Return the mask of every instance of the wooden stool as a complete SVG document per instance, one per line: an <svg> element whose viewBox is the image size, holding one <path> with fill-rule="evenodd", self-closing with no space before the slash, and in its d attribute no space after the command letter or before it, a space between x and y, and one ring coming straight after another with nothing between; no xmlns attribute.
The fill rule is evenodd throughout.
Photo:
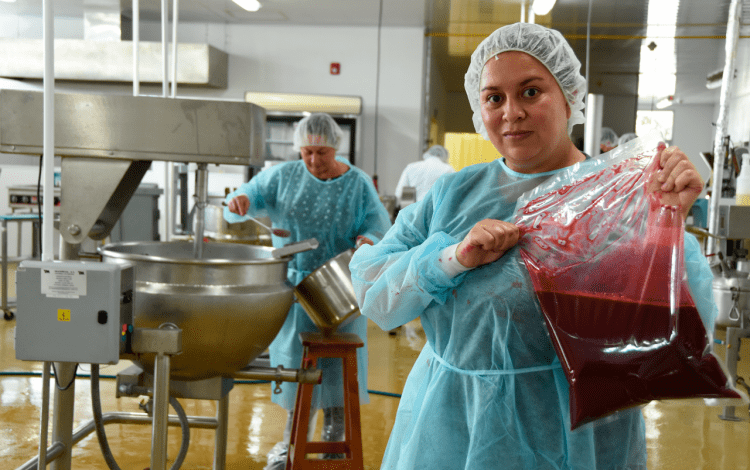
<svg viewBox="0 0 750 470"><path fill-rule="evenodd" d="M320 333L302 332L300 336L304 348L301 368L316 368L318 358L343 358L343 371L345 440L340 442L307 441L311 403L315 384L302 383L298 385L290 442L287 458L286 469L291 470L324 469L329 470L340 469L363 470L363 460L359 402L359 390L357 376L357 362L356 349L365 345L355 333L334 333L326 337ZM322 453L345 454L345 458L325 460L316 458L307 458L307 454L324 454Z"/></svg>

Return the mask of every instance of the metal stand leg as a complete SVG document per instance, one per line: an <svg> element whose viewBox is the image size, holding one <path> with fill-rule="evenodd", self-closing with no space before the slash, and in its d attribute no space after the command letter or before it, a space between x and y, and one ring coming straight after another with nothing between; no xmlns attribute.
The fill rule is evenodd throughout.
<svg viewBox="0 0 750 470"><path fill-rule="evenodd" d="M56 376L55 380L60 385L55 390L53 411L54 421L52 433L52 443L60 442L64 447L63 454L51 464L52 470L71 470L73 422L75 395L75 379L76 363L65 363L55 362L55 368Z"/></svg>
<svg viewBox="0 0 750 470"><path fill-rule="evenodd" d="M224 470L226 465L226 454L227 446L229 398L227 394L218 400L216 417L217 421L217 425L215 439L215 449L213 470Z"/></svg>
<svg viewBox="0 0 750 470"><path fill-rule="evenodd" d="M7 220L3 218L0 230L2 265L2 308L4 319L9 320L13 318L13 316L8 307L8 264L7 241Z"/></svg>
<svg viewBox="0 0 750 470"><path fill-rule="evenodd" d="M741 338L747 337L750 331L744 329L732 327L727 327L726 332L726 355L725 362L730 381L733 385L737 384L737 364L739 360L739 355L741 342ZM725 406L723 409L723 414L719 415L719 419L730 421L740 421L743 419L735 416L735 406Z"/></svg>
<svg viewBox="0 0 750 470"><path fill-rule="evenodd" d="M151 470L166 470L167 429L168 421L170 356L160 353L156 355L155 363L154 386L154 403L153 414L152 437Z"/></svg>

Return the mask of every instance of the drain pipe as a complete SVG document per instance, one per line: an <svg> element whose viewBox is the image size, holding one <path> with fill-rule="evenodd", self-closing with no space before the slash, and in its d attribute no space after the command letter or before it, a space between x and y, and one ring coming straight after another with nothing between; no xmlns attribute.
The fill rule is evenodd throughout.
<svg viewBox="0 0 750 470"><path fill-rule="evenodd" d="M725 61L722 78L719 113L714 141L714 159L712 181L712 192L709 203L708 220L708 232L714 234L718 233L719 211L723 180L724 166L727 156L725 152L724 141L727 126L729 101L734 77L735 57L739 34L739 25L741 4L740 0L732 0L730 5L725 48ZM710 236L707 241L706 255L715 254L718 250L718 240Z"/></svg>

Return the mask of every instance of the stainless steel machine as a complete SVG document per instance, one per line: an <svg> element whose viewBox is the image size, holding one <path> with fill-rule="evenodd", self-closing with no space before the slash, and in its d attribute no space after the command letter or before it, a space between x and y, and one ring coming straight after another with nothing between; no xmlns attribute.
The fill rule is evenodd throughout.
<svg viewBox="0 0 750 470"><path fill-rule="evenodd" d="M741 342L742 338L750 338L750 259L747 252L750 247L750 206L741 206L725 204L719 206L719 216L718 233L713 235L720 241L718 254L720 259L712 265L714 270L713 291L718 313L715 323L717 329L726 329L724 343L726 347L725 363L732 383L744 387L750 394L750 382L739 376L737 364L740 359ZM740 420L735 416L735 406L725 406L721 418L727 420Z"/></svg>
<svg viewBox="0 0 750 470"><path fill-rule="evenodd" d="M250 103L101 95L55 94L55 154L61 155L60 260L21 267L17 327L17 358L24 360L45 360L45 387L49 381L49 363L54 363L57 381L71 386L55 389L52 442L47 448L44 410L39 456L20 468L40 468L50 461L55 470L69 470L73 445L96 428L106 461L113 467L102 426L108 422L152 424L151 469L165 469L167 425L182 425L185 452L191 426L216 429L215 470L225 467L228 401L234 378L277 381L318 382L321 371L258 367L247 365L270 344L283 323L294 296L285 271L293 253L318 247L313 240L284 248L203 242L208 164L258 165L263 161L265 109ZM79 260L79 246L85 239L101 240L108 236L153 160L197 163L195 233L192 241L118 243L102 248L102 262ZM42 92L0 91L0 152L42 155ZM117 396L150 396L149 416L127 413L101 413L98 405L98 364L124 359L133 360L134 365L117 375ZM76 363L91 362L95 422L73 431ZM184 416L174 397L218 400L216 418ZM91 351L84 339L92 333L115 336ZM172 403L178 415L169 417L168 404ZM64 344L56 340L61 331L69 339Z"/></svg>

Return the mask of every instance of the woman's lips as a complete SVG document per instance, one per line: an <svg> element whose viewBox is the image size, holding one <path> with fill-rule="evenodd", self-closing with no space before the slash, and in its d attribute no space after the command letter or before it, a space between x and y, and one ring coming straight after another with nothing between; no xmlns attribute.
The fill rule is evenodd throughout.
<svg viewBox="0 0 750 470"><path fill-rule="evenodd" d="M523 138L531 134L531 132L529 131L510 131L512 132L507 132L502 135L506 138L513 139L518 139Z"/></svg>

